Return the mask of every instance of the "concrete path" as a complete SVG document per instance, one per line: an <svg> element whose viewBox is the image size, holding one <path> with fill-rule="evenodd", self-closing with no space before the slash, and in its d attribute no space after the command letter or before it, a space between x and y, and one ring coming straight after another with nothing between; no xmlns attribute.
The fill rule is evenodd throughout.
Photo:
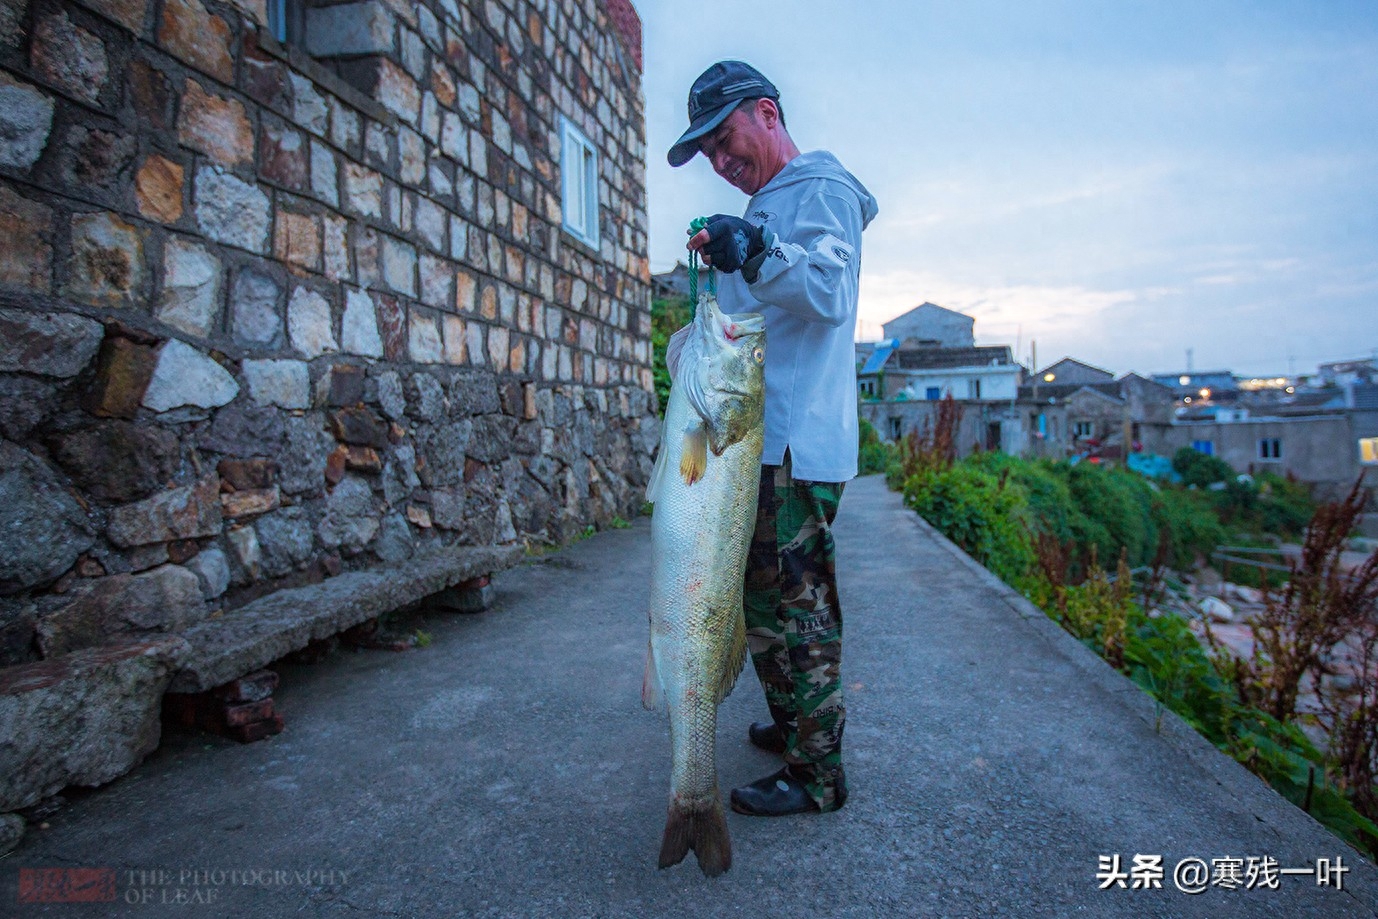
<svg viewBox="0 0 1378 919"><path fill-rule="evenodd" d="M848 487L838 523L847 643L849 805L838 814L765 821L729 813L735 866L711 882L690 862L662 872L655 867L668 785L668 732L663 717L640 709L639 689L646 633L649 522L606 533L501 575L497 608L479 616L432 619L433 645L410 653L343 652L316 666L285 668L277 700L289 723L284 735L245 747L199 735L171 737L136 772L63 808L0 864L0 914L19 916L561 916L1227 916L1372 917L1378 905L1378 872L1324 829L1167 715L1159 732L1149 699L932 532L874 477ZM1291 870L1344 860L1343 890L1318 886L1314 874L1281 876L1277 889L1178 891L1172 878L1179 861L1266 857ZM746 724L766 711L750 671L721 709L719 767L725 789L774 771L775 760L745 744ZM116 902L60 906L17 903L21 868L114 868ZM1117 855L1127 873L1136 854L1162 855L1165 889L1097 889L1100 858Z"/></svg>

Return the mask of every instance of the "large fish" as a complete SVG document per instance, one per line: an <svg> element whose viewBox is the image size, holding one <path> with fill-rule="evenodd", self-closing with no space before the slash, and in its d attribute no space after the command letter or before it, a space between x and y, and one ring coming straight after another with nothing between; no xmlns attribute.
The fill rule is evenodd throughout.
<svg viewBox="0 0 1378 919"><path fill-rule="evenodd" d="M692 848L705 875L716 877L731 866L731 845L717 782L715 740L717 707L734 684L747 656L742 599L744 574L756 511L764 430L764 321L757 313L735 318L723 314L712 295L701 296L694 321L672 337L667 360L672 381L658 458L646 494L653 503L650 638L643 689L643 705L654 710L663 698L668 703L672 752L671 797L658 865L663 868L679 863Z"/></svg>

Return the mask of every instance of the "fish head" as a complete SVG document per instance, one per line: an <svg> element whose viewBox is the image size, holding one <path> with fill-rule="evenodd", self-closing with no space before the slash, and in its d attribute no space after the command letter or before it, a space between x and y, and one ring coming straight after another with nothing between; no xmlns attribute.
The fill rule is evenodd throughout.
<svg viewBox="0 0 1378 919"><path fill-rule="evenodd" d="M704 422L710 447L717 456L763 423L764 394L765 318L755 313L732 316L722 312L713 296L705 293L700 299L694 322L693 335L697 359L685 366L690 401Z"/></svg>

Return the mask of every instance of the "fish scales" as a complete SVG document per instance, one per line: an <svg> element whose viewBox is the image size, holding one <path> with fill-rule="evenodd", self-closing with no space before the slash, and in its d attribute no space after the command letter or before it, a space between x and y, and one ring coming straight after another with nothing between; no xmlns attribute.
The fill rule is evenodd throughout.
<svg viewBox="0 0 1378 919"><path fill-rule="evenodd" d="M707 294L700 302L694 322L676 335L671 347L672 388L667 407L660 452L647 496L656 503L652 524L651 636L642 698L650 708L661 698L668 704L672 752L671 795L660 859L661 868L676 864L692 849L706 875L717 875L731 866L731 848L714 765L717 707L735 682L747 656L742 608L743 579L756 510L763 440L764 332L760 316L727 317Z"/></svg>

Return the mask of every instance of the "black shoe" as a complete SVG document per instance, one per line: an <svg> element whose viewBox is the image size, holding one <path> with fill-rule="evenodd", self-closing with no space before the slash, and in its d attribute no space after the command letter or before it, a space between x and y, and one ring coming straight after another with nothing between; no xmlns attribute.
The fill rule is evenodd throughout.
<svg viewBox="0 0 1378 919"><path fill-rule="evenodd" d="M751 725L748 733L751 744L762 750L777 754L784 754L786 747L785 733L777 724L773 722L756 722Z"/></svg>
<svg viewBox="0 0 1378 919"><path fill-rule="evenodd" d="M750 784L733 790L730 797L732 809L739 813L755 816L784 816L818 811L819 807L810 795L804 785L793 777L787 765L777 772Z"/></svg>

